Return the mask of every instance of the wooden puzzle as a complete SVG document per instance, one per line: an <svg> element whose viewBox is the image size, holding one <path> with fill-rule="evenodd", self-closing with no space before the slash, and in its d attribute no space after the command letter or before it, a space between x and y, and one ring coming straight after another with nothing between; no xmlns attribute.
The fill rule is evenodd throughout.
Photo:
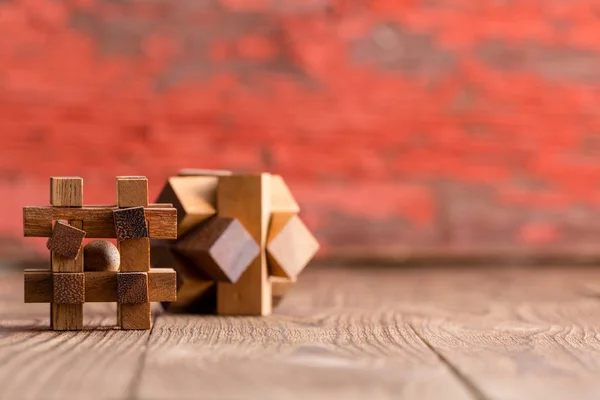
<svg viewBox="0 0 600 400"><path fill-rule="evenodd" d="M318 250L318 243L298 216L299 207L281 176L268 174L233 174L227 171L196 170L186 169L168 180L156 201L172 203L178 212L178 240L152 241L152 267L172 267L177 271L178 301L164 305L170 311L205 313L215 312L222 315L268 315L295 282L298 275Z"/></svg>
<svg viewBox="0 0 600 400"><path fill-rule="evenodd" d="M24 233L25 237L49 237L47 246L51 253L51 270L26 270L24 282L25 303L51 303L51 325L54 330L83 330L83 304L87 302L117 302L117 324L122 329L150 329L152 324L150 302L167 302L176 300L176 272L171 268L150 269L150 239L177 239L177 210L170 204L148 204L148 185L146 177L117 177L117 205L83 206L83 179L78 177L52 177L50 181L50 206L34 207L23 207ZM108 240L95 240L83 247L83 238L117 238L117 248Z"/></svg>

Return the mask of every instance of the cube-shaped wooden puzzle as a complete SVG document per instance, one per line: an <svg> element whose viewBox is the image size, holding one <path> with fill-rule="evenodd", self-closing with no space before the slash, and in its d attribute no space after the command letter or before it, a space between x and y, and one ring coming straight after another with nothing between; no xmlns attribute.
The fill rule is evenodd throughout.
<svg viewBox="0 0 600 400"><path fill-rule="evenodd" d="M177 210L170 204L148 204L148 186L146 177L117 177L117 205L83 206L83 179L76 177L53 177L50 181L51 189L50 206L34 207L23 207L24 233L25 237L50 237L46 245L51 252L51 270L25 270L25 303L51 303L51 325L54 330L83 330L83 303L88 302L117 302L117 322L121 329L151 329L150 302L167 302L176 300L177 279L175 270L167 268L150 269L150 239L177 239ZM110 242L94 241L83 251L83 238L117 238L117 248ZM89 259L89 268L84 259L85 253Z"/></svg>
<svg viewBox="0 0 600 400"><path fill-rule="evenodd" d="M281 176L268 174L233 174L227 171L193 170L180 171L179 176L169 178L157 201L171 203L178 209L178 239L174 241L155 241L152 246L152 266L157 267L172 267L178 272L178 301L163 305L170 311L196 312L200 313L213 312L224 315L268 315L295 282L297 277L317 251L319 244L298 216L299 207Z"/></svg>

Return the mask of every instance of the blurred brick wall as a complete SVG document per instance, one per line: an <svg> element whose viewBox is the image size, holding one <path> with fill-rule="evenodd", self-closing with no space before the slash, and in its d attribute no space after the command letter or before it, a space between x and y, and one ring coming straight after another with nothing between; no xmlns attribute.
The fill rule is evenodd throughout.
<svg viewBox="0 0 600 400"><path fill-rule="evenodd" d="M22 235L20 206L47 203L49 175L80 175L86 179L86 202L113 202L115 175L147 174L154 197L167 177L182 167L270 170L284 175L304 209L304 217L324 245L324 254L401 254L404 250L471 251L508 247L523 249L594 246L600 235L600 4L592 0L481 0L355 0L74 0L70 1L0 0L0 194L3 203L0 236L11 239Z"/></svg>

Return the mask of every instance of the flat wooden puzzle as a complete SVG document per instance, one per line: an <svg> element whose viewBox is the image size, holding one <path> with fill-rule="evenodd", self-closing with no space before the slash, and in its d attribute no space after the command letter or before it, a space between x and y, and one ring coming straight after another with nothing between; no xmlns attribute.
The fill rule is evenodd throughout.
<svg viewBox="0 0 600 400"><path fill-rule="evenodd" d="M295 282L297 277L319 248L316 240L298 216L299 207L281 176L266 173L256 174L236 174L226 171L194 170L181 170L179 175L169 179L158 198L158 202L172 203L177 210L178 225L177 240L152 241L152 262L154 267L173 267L177 271L178 287L178 301L164 305L167 310L176 312L213 313L224 315L268 315Z"/></svg>
<svg viewBox="0 0 600 400"><path fill-rule="evenodd" d="M53 330L83 330L83 303L88 302L117 302L117 324L122 329L150 329L152 324L150 302L167 302L176 300L176 273L172 268L150 269L150 239L177 239L177 210L170 204L148 204L148 183L146 177L117 177L117 205L83 205L83 179L78 177L52 177L50 181L50 206L23 207L24 233L25 237L48 237L47 246L51 253L51 270L26 270L24 282L25 303L51 303L50 318ZM108 240L95 240L84 246L84 238L117 238L117 248Z"/></svg>

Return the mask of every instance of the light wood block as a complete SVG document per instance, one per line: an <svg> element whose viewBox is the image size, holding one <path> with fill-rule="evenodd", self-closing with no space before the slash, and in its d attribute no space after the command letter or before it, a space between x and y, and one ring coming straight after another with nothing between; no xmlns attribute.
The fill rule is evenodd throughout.
<svg viewBox="0 0 600 400"><path fill-rule="evenodd" d="M116 232L113 214L114 206L91 206L93 207L71 208L36 207L23 207L24 237L51 237L53 229L53 220L85 220L82 228L86 233L86 238L116 238ZM173 208L148 208L144 210L148 226L149 238L154 239L177 239L177 210Z"/></svg>
<svg viewBox="0 0 600 400"><path fill-rule="evenodd" d="M269 269L272 275L290 278L296 278L319 249L319 245L317 241L297 215L282 213L272 214L267 245L266 250Z"/></svg>
<svg viewBox="0 0 600 400"><path fill-rule="evenodd" d="M224 315L269 315L272 309L271 286L268 281L266 259L264 248L266 241L270 212L271 193L270 188L271 178L270 174L259 174L257 175L237 175L220 177L217 192L217 208L220 216L225 217L237 218L254 239L261 247L260 253L241 276L236 283L217 283L217 313Z"/></svg>
<svg viewBox="0 0 600 400"><path fill-rule="evenodd" d="M151 329L152 325L151 309L149 301L148 303L132 304L119 304L117 310L117 315L118 323L121 329L132 330L146 330Z"/></svg>
<svg viewBox="0 0 600 400"><path fill-rule="evenodd" d="M178 235L181 236L203 221L216 214L216 190L218 182L218 177L214 176L184 176L180 177L171 177L166 184L158 197L157 202L165 202L172 203L177 210Z"/></svg>
<svg viewBox="0 0 600 400"><path fill-rule="evenodd" d="M300 208L287 185L280 175L271 175L271 211L274 213L280 213L280 212L297 214L300 210Z"/></svg>
<svg viewBox="0 0 600 400"><path fill-rule="evenodd" d="M80 177L50 177L50 204L57 207L81 207L83 204L83 179Z"/></svg>
<svg viewBox="0 0 600 400"><path fill-rule="evenodd" d="M102 271L100 272L85 272L85 303L96 302L116 302L118 298L117 295L117 271ZM177 275L174 269L166 268L151 269L148 273L148 294L150 302L168 302L177 300ZM25 270L24 275L24 283L25 303L50 303L53 299L53 278L51 270Z"/></svg>
<svg viewBox="0 0 600 400"><path fill-rule="evenodd" d="M147 238L142 238L138 239L131 239L117 242L121 258L120 267L120 272L147 272L150 268L150 240Z"/></svg>
<svg viewBox="0 0 600 400"><path fill-rule="evenodd" d="M125 177L127 176L117 177L117 206L121 208L134 207L140 206L144 207L148 207L148 182L146 177L139 176Z"/></svg>
<svg viewBox="0 0 600 400"><path fill-rule="evenodd" d="M187 234L173 246L175 251L183 255L193 263L197 269L204 271L208 276L217 281L235 283L250 264L260 253L260 247L239 221L235 218L213 217Z"/></svg>

